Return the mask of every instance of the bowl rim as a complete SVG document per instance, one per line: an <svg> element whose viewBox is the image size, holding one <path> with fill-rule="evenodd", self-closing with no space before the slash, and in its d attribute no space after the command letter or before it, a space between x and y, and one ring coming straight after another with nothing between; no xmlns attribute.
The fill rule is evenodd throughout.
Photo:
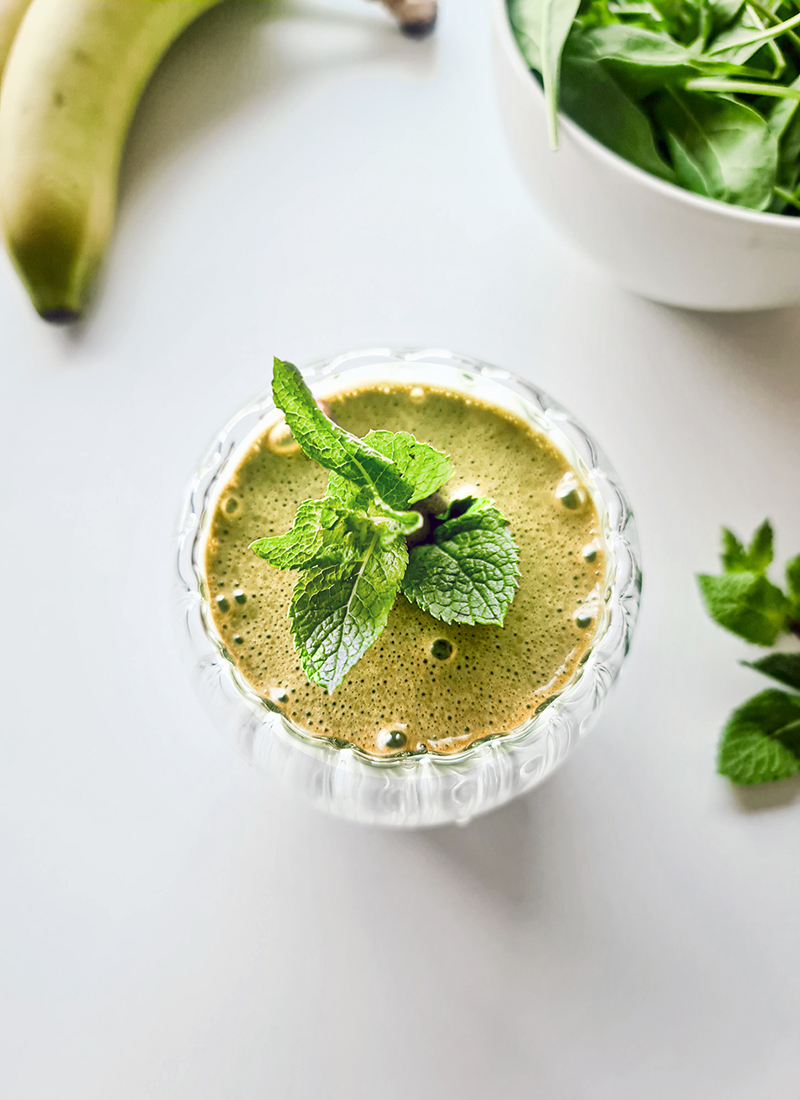
<svg viewBox="0 0 800 1100"><path fill-rule="evenodd" d="M648 188L664 198L719 217L776 229L780 227L790 233L800 233L800 217L793 218L786 215L754 210L696 194L667 181L660 179L615 153L589 134L560 110L558 114L559 125L579 145L596 158L606 162L609 166ZM511 23L507 0L493 0L494 20L502 45L511 65L520 76L527 80L534 98L544 107L544 94L520 51Z"/></svg>

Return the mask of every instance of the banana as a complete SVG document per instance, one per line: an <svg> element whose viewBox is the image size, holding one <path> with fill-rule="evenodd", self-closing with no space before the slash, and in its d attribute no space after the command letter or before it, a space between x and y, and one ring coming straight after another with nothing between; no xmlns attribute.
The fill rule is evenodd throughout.
<svg viewBox="0 0 800 1100"><path fill-rule="evenodd" d="M120 160L131 120L144 87L168 48L188 25L221 0L33 0L14 40L0 91L0 215L9 252L39 314L47 320L62 323L79 318L113 229Z"/></svg>
<svg viewBox="0 0 800 1100"><path fill-rule="evenodd" d="M0 76L1 76L17 31L31 0L0 0Z"/></svg>

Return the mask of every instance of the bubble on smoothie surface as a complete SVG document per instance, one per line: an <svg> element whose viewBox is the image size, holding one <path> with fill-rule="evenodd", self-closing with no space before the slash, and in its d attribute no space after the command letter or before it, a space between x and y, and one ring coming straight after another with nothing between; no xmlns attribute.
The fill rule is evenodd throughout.
<svg viewBox="0 0 800 1100"><path fill-rule="evenodd" d="M590 605L585 606L577 609L574 614L575 621L578 627L585 629L593 624L596 614L596 609Z"/></svg>
<svg viewBox="0 0 800 1100"><path fill-rule="evenodd" d="M459 752L476 740L518 728L565 686L594 641L599 615L583 627L576 618L605 588L606 565L596 508L587 493L582 507L570 508L554 492L570 475L582 490L574 470L553 444L511 413L432 387L383 385L341 392L328 399L331 413L344 428L362 437L373 428L408 432L450 455L455 475L445 488L448 500L466 495L491 497L507 518L520 551L520 586L502 627L439 623L400 595L378 640L330 695L306 678L292 640L288 609L297 573L274 568L248 549L253 541L290 530L299 501L324 497L329 474L293 446L276 450L270 436L280 424L271 423L241 459L219 495L204 548L205 576L215 625L242 677L264 698L279 706L285 717L313 735L345 741L377 756L410 751ZM233 522L223 503L234 494L242 501L242 514ZM423 388L424 401L412 400L412 390ZM591 544L596 550L590 559L583 550Z"/></svg>
<svg viewBox="0 0 800 1100"><path fill-rule="evenodd" d="M555 494L557 499L563 507L572 510L580 509L586 501L586 494L577 477L573 471L568 471L561 479L556 488Z"/></svg>
<svg viewBox="0 0 800 1100"><path fill-rule="evenodd" d="M453 644L445 638L436 638L431 646L431 652L434 658L441 661L447 660L451 658L454 652Z"/></svg>
<svg viewBox="0 0 800 1100"><path fill-rule="evenodd" d="M378 747L387 750L400 750L406 747L407 743L407 734L403 728L395 727L382 729L376 739Z"/></svg>
<svg viewBox="0 0 800 1100"><path fill-rule="evenodd" d="M288 456L299 454L301 450L285 420L281 419L268 431L266 440L268 448L275 454Z"/></svg>
<svg viewBox="0 0 800 1100"><path fill-rule="evenodd" d="M235 518L242 513L242 499L237 495L231 492L222 502L221 507L227 518Z"/></svg>

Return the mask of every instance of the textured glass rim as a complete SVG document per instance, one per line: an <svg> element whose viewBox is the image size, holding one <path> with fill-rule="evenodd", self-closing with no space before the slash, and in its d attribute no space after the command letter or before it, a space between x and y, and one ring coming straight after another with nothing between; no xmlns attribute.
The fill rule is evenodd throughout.
<svg viewBox="0 0 800 1100"><path fill-rule="evenodd" d="M601 516L608 567L603 605L604 622L599 624L590 650L565 686L543 703L534 715L515 730L486 736L458 753L441 754L425 750L409 750L380 759L346 743L308 733L285 717L278 707L255 692L237 670L215 630L205 594L202 554L207 520L216 499L244 445L262 429L261 422L276 411L270 389L263 390L231 417L204 455L187 490L179 524L177 566L181 608L189 634L189 660L201 671L215 657L215 675L223 677L228 698L240 699L262 724L337 767L344 756L362 770L400 771L406 783L416 768L459 769L483 762L487 755L524 749L545 738L556 714L568 720L578 694L582 701L591 696L590 712L580 718L580 734L584 733L614 680L627 652L638 609L641 581L635 524L629 503L609 462L582 426L559 404L534 385L506 370L442 349L376 348L344 353L302 369L304 377L317 389L327 380L361 369L364 376L386 370L401 372L422 363L475 378L475 384L498 388L495 403L514 409L513 397L525 404L528 415L565 454L591 492Z"/></svg>

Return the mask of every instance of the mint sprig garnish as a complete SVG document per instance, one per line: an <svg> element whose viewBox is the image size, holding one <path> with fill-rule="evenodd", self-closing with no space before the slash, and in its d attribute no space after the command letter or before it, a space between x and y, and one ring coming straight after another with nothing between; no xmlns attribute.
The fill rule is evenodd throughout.
<svg viewBox="0 0 800 1100"><path fill-rule="evenodd" d="M519 581L519 553L503 514L488 499L470 497L448 503L436 494L453 474L449 457L405 432L372 431L362 440L333 422L318 405L297 367L275 358L272 395L296 441L306 455L330 471L326 497L301 503L289 532L253 542L253 551L276 567L299 571L288 610L294 639L307 678L332 692L382 632L399 591L443 622L502 625Z"/></svg>
<svg viewBox="0 0 800 1100"><path fill-rule="evenodd" d="M793 600L767 578L766 571L773 560L774 534L769 521L765 521L755 533L747 549L729 529L723 529L723 550L721 556L724 573L718 576L702 574L697 577L709 614L718 624L754 644L769 646L774 644L779 634L791 628Z"/></svg>
<svg viewBox="0 0 800 1100"><path fill-rule="evenodd" d="M500 511L486 498L467 498L452 503L440 522L434 524L430 541L413 547L402 587L403 593L434 617L445 622L455 621L473 624L501 624L518 582L518 552L506 520Z"/></svg>
<svg viewBox="0 0 800 1100"><path fill-rule="evenodd" d="M774 535L770 523L766 520L757 530L747 548L731 531L723 528L722 576L699 575L697 579L708 611L715 622L753 644L772 646L781 635L789 633L800 636L800 554L786 566L786 591L772 583L765 574L774 557ZM773 653L754 661L743 664L794 690L798 695L772 688L758 694L733 712L722 733L717 760L717 771L742 786L780 779L800 773L800 653Z"/></svg>

